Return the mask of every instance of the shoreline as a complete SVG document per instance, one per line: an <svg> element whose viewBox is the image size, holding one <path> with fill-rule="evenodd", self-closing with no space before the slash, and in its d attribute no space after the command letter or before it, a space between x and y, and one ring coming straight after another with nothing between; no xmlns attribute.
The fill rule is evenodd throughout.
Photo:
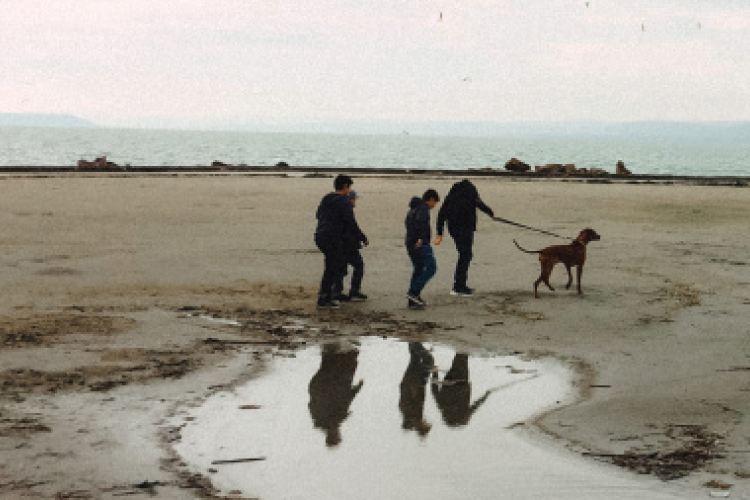
<svg viewBox="0 0 750 500"><path fill-rule="evenodd" d="M608 173L604 174L591 174L575 173L562 175L558 174L550 175L533 172L515 172L497 168L446 169L414 168L342 167L300 166L281 168L277 166L227 166L220 167L192 166L134 166L103 168L85 168L57 166L12 166L0 167L0 177L13 177L18 174L28 174L32 176L42 176L51 174L98 175L130 175L167 174L202 175L279 175L294 176L300 174L309 176L320 175L334 175L340 172L346 172L355 176L417 176L421 178L440 177L464 177L537 181L584 182L592 183L675 184L686 184L747 187L750 182L750 174L745 176L727 175L699 176L663 174L637 174L621 175Z"/></svg>
<svg viewBox="0 0 750 500"><path fill-rule="evenodd" d="M51 499L58 493L84 491L95 499L147 488L167 497L201 491L200 479L179 474L180 465L156 444L173 438L161 420L174 407L259 366L275 345L360 334L423 339L477 352L555 357L580 366L584 373L579 389L589 397L532 421L573 454L657 456L698 448L705 439L714 439L704 461L687 476L668 480L666 487L704 497L709 485L726 484L733 497L750 494L750 457L746 453L750 416L746 314L750 305L747 250L748 191L730 188L675 184L666 190L650 184L559 182L553 184L484 177L477 183L483 198L501 216L557 232L571 232L589 225L603 236L590 247L581 297L562 289L534 300L531 288L539 263L514 249L512 239L534 248L551 244L551 239L480 219L471 277L479 295L469 300L448 296L456 252L449 241L437 249L439 273L424 292L430 306L423 314L406 310L402 287L409 268L403 249L403 218L409 196L432 186L445 193L454 178L443 176L355 176L356 190L363 196L356 215L373 244L365 250L367 302L331 312L314 310L314 297L323 263L311 240L311 216L322 194L330 191L330 177L283 174L267 175L122 175L100 174L3 176L0 221L3 225L0 283L0 366L0 498L15 498L23 493ZM187 317L192 312L241 317L244 326L199 325ZM323 329L290 338L282 328L295 318L309 318ZM564 270L556 269L552 284L562 284ZM243 346L253 352L234 356Z"/></svg>

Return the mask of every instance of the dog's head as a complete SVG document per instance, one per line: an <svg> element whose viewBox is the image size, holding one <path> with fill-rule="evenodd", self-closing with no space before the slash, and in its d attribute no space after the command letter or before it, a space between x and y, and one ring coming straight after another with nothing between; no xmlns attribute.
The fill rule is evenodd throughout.
<svg viewBox="0 0 750 500"><path fill-rule="evenodd" d="M590 228L586 228L579 233L577 240L584 244L586 244L591 241L596 241L600 240L600 235Z"/></svg>

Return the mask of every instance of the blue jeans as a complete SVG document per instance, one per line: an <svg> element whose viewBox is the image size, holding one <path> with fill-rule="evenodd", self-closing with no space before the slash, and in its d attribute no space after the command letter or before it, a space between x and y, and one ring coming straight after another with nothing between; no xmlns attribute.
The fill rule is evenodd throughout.
<svg viewBox="0 0 750 500"><path fill-rule="evenodd" d="M408 253L414 267L410 285L409 292L414 294L419 295L427 283L435 274L437 270L437 266L433 251L429 244L424 244L418 249L408 248Z"/></svg>

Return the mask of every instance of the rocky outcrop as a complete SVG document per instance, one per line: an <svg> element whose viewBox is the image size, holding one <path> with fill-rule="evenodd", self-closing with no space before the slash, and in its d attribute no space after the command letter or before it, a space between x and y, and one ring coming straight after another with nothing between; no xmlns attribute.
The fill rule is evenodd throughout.
<svg viewBox="0 0 750 500"><path fill-rule="evenodd" d="M561 164L548 164L543 166L535 166L535 170L537 174L550 176L553 175L561 175L566 174L566 170L565 165Z"/></svg>
<svg viewBox="0 0 750 500"><path fill-rule="evenodd" d="M551 176L585 175L588 176L604 176L609 174L606 170L599 168L579 168L574 164L548 164L543 166L535 166L535 172L540 175Z"/></svg>
<svg viewBox="0 0 750 500"><path fill-rule="evenodd" d="M211 164L211 167L224 167L231 166L228 164L217 160L213 160Z"/></svg>
<svg viewBox="0 0 750 500"><path fill-rule="evenodd" d="M504 168L507 170L515 172L526 172L531 170L531 166L521 161L516 158L512 158L508 161L507 161Z"/></svg>
<svg viewBox="0 0 750 500"><path fill-rule="evenodd" d="M88 161L83 159L79 160L77 164L77 168L82 170L89 169L115 169L120 167L115 163L107 161L107 157L103 156L95 159L94 161Z"/></svg>
<svg viewBox="0 0 750 500"><path fill-rule="evenodd" d="M619 160L616 165L616 175L624 175L622 176L632 175L632 172L628 169L625 166L624 162L621 160Z"/></svg>

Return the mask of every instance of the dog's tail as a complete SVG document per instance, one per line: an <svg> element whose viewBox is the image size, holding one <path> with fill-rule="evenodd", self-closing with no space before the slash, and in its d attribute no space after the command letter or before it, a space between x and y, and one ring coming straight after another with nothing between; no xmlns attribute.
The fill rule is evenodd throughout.
<svg viewBox="0 0 750 500"><path fill-rule="evenodd" d="M526 253L535 254L541 253L541 251L530 251L523 248L518 244L516 240L513 240L513 241L518 248L520 250Z"/></svg>

